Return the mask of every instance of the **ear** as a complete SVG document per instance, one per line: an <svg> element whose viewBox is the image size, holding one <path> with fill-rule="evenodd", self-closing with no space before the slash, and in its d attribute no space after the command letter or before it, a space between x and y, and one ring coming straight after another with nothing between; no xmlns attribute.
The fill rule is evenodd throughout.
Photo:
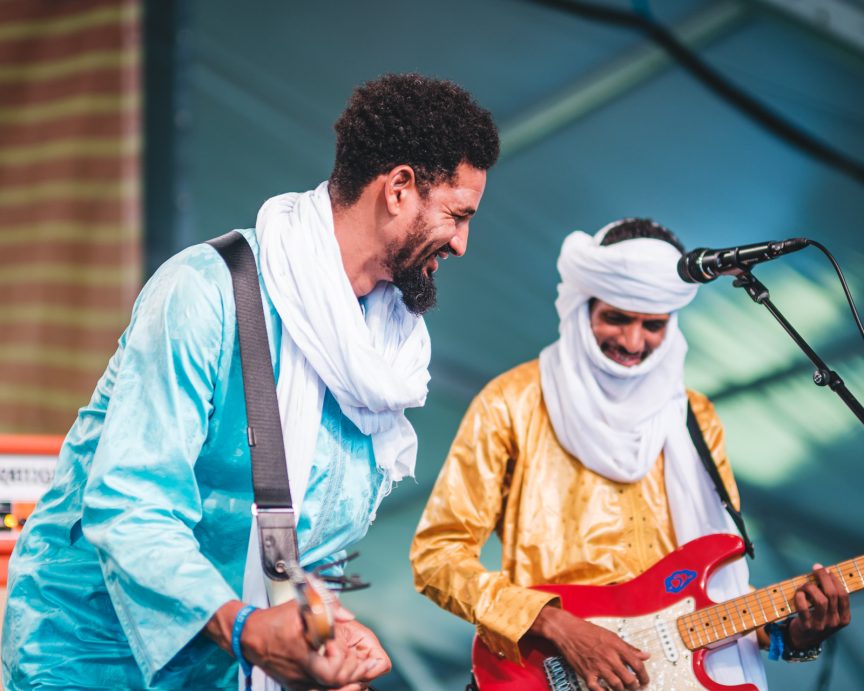
<svg viewBox="0 0 864 691"><path fill-rule="evenodd" d="M397 215L411 203L411 198L417 191L415 174L411 166L405 164L394 167L386 176L384 187L385 202L390 215Z"/></svg>

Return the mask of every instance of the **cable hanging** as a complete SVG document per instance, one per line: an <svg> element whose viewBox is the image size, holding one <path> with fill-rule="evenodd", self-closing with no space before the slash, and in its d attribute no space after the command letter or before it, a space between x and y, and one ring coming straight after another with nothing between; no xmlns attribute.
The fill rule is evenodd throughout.
<svg viewBox="0 0 864 691"><path fill-rule="evenodd" d="M532 0L536 4L543 5L562 10L587 19L608 23L640 32L658 44L683 68L723 99L774 135L814 158L842 172L860 183L864 183L864 164L849 157L788 121L751 95L738 87L694 53L666 28L654 20L649 12L631 12L581 0Z"/></svg>

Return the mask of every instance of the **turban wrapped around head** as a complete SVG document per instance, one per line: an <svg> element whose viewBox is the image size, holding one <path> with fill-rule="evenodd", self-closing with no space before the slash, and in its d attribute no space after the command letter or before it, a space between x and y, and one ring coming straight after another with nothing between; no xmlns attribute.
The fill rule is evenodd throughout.
<svg viewBox="0 0 864 691"><path fill-rule="evenodd" d="M666 241L650 238L636 238L605 246L600 244L608 231L620 221L606 227L593 236L580 231L573 232L564 241L558 262L558 270L561 277L556 304L559 318L563 321L582 304L594 296L622 310L655 314L674 312L690 303L695 296L698 286L684 282L678 275L676 266L681 254L675 247Z"/></svg>

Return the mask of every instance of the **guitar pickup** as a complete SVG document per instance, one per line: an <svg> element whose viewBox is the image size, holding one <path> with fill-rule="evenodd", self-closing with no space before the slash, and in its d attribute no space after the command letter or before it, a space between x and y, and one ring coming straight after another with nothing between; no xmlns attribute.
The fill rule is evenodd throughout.
<svg viewBox="0 0 864 691"><path fill-rule="evenodd" d="M671 631L667 621L658 617L655 621L655 627L664 655L669 662L676 663L679 658L679 654L678 649L675 643L675 634Z"/></svg>

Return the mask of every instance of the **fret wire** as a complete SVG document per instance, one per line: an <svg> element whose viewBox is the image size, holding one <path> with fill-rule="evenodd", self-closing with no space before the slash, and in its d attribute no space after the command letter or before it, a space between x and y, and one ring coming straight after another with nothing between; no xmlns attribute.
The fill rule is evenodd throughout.
<svg viewBox="0 0 864 691"><path fill-rule="evenodd" d="M777 609L777 608L773 595L772 596L768 590L765 591L769 598L769 600L774 610L775 614L775 615L778 619L782 617Z"/></svg>
<svg viewBox="0 0 864 691"><path fill-rule="evenodd" d="M680 617L679 632L682 638L687 640L689 649L694 650L736 634L751 631L768 622L783 619L795 614L797 610L793 607L795 594L802 585L808 582L815 582L815 576L809 574L778 583ZM860 563L864 557L858 557L827 568L835 569L848 593L864 588L864 563ZM741 621L741 630L739 630L731 611L733 605ZM775 616L769 615L764 606L765 597L770 604ZM761 615L761 623L754 610L754 599ZM748 625L745 618L748 608L752 626ZM778 593L784 606L778 609L777 597ZM850 571L844 575L843 571L850 567L854 569L854 574ZM731 635L726 625L727 620L733 631ZM723 610L729 617L724 619Z"/></svg>
<svg viewBox="0 0 864 691"><path fill-rule="evenodd" d="M701 633L700 627L698 625L698 620L697 620L693 622L694 626L693 625L693 630L696 631L698 640L700 647L703 645L701 638L702 638ZM694 619L696 619L695 616Z"/></svg>
<svg viewBox="0 0 864 691"><path fill-rule="evenodd" d="M685 645L692 651L696 647L691 632L688 627L688 621L690 618L688 614L679 618L679 624L678 629L682 639L687 638Z"/></svg>
<svg viewBox="0 0 864 691"><path fill-rule="evenodd" d="M756 601L759 606L763 619L763 624L768 622L770 620L765 611L758 594L758 590L753 593L755 597Z"/></svg>
<svg viewBox="0 0 864 691"><path fill-rule="evenodd" d="M782 617L785 618L795 611L794 606L790 599L785 591L781 589L780 594L785 607L781 607L780 612ZM794 601L794 594L793 599Z"/></svg>
<svg viewBox="0 0 864 691"><path fill-rule="evenodd" d="M723 617L723 619L729 621L731 625L733 625L731 612L728 605L728 601L720 604L726 612L726 616ZM728 638L729 635L726 629L725 624L722 624L724 632Z"/></svg>
<svg viewBox="0 0 864 691"><path fill-rule="evenodd" d="M781 616L777 609L773 599L770 593L767 589L760 589L753 594L762 614L763 620L763 624L772 621ZM764 607L764 600L767 600L770 604L775 613L774 617L767 613Z"/></svg>
<svg viewBox="0 0 864 691"><path fill-rule="evenodd" d="M751 619L753 622L753 629L758 628L759 624L756 619L753 609L752 604L748 604L748 608L750 612ZM747 597L750 597L754 594L752 593L744 596L745 602L747 602ZM758 605L758 598L757 603Z"/></svg>
<svg viewBox="0 0 864 691"><path fill-rule="evenodd" d="M829 569L832 568L836 571L848 595L850 590L841 569L837 567L829 567Z"/></svg>
<svg viewBox="0 0 864 691"><path fill-rule="evenodd" d="M729 636L725 632L725 626L723 626L719 607L715 605L716 606L711 607L711 614L713 622L712 634L715 638L715 642L727 637ZM723 634L721 637L721 627L723 630Z"/></svg>
<svg viewBox="0 0 864 691"><path fill-rule="evenodd" d="M790 602L782 583L781 584L779 589L784 601L786 605L786 617L794 612L792 605ZM794 594L797 589L797 586L793 586L790 580L789 585L792 589L792 598L794 602Z"/></svg>
<svg viewBox="0 0 864 691"><path fill-rule="evenodd" d="M746 623L744 619L744 613L746 613L746 609L740 611L738 607L736 607L736 611L738 611L741 619L741 623L743 628L746 629L747 627ZM744 604L746 605L746 598Z"/></svg>
<svg viewBox="0 0 864 691"><path fill-rule="evenodd" d="M864 585L864 578L862 575L857 563L859 558L851 559L839 566L843 566L845 571L848 567L852 567L856 570L854 574L850 569L848 576L853 582L855 591L860 590ZM855 583L855 573L857 573L857 583Z"/></svg>
<svg viewBox="0 0 864 691"><path fill-rule="evenodd" d="M709 607L702 610L702 616L701 623L703 624L706 637L709 643L717 642L714 639L714 635L715 629L711 627L712 621L711 611L712 607Z"/></svg>

